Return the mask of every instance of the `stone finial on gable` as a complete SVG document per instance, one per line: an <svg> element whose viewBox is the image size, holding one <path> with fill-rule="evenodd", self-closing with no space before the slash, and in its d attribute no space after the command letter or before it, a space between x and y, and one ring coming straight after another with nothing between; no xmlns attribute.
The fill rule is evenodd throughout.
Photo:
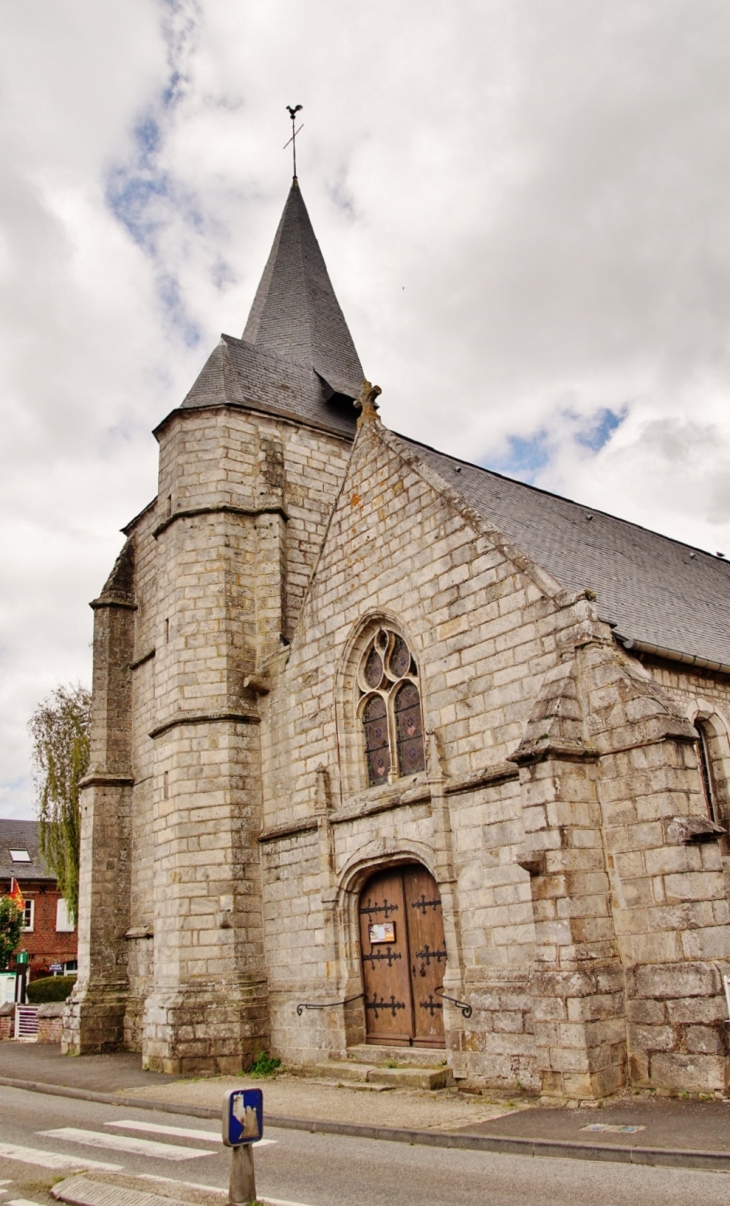
<svg viewBox="0 0 730 1206"><path fill-rule="evenodd" d="M549 756L578 760L595 758L597 754L585 740L583 713L577 689L577 668L575 659L569 659L559 664L546 674L529 718L525 734L517 749L507 759L521 765L540 761Z"/></svg>
<svg viewBox="0 0 730 1206"><path fill-rule="evenodd" d="M376 401L377 397L381 395L382 391L380 387L367 381L363 381L360 393L354 404L356 408L361 411L358 421L358 427L367 422L374 420L377 416L378 407Z"/></svg>

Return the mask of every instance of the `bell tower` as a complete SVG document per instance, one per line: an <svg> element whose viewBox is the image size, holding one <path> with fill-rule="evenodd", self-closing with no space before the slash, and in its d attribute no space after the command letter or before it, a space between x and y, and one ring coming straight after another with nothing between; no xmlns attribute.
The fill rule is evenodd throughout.
<svg viewBox="0 0 730 1206"><path fill-rule="evenodd" d="M285 656L298 611L346 467L357 422L354 404L364 375L295 177L242 338L222 336L185 400L155 430L160 448L158 498L129 525L124 599L106 589L97 604L93 723L99 757L85 792L81 932L89 935L80 957L79 983L67 1013L64 1045L78 1052L123 1044L142 1048L145 1066L165 1072L230 1072L245 1068L268 1043L268 1015L258 837L262 827L261 735L271 660ZM107 680L115 674L117 707L110 714Z"/></svg>

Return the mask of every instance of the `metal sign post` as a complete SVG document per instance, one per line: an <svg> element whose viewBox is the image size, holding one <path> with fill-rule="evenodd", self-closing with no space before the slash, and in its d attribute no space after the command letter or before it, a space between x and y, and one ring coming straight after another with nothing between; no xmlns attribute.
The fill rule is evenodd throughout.
<svg viewBox="0 0 730 1206"><path fill-rule="evenodd" d="M229 1190L229 1206L249 1206L256 1201L255 1177L252 1144L261 1138L263 1133L263 1093L261 1089L235 1089L227 1092L224 1096L222 1115L222 1140L224 1145L232 1148Z"/></svg>
<svg viewBox="0 0 730 1206"><path fill-rule="evenodd" d="M28 952L24 951L18 951L15 956L16 968L15 1002L22 1005L25 1001L26 982L29 968L29 959Z"/></svg>

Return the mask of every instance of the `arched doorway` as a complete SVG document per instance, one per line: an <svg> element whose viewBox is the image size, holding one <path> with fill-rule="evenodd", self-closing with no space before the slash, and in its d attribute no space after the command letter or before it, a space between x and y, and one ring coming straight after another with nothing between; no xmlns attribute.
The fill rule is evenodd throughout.
<svg viewBox="0 0 730 1206"><path fill-rule="evenodd" d="M407 1044L411 1046L444 1046L443 1003L435 991L443 982L446 960L446 952L440 894L434 878L421 864L405 864L380 871L368 880L360 894L359 909L367 1042L377 1044Z"/></svg>

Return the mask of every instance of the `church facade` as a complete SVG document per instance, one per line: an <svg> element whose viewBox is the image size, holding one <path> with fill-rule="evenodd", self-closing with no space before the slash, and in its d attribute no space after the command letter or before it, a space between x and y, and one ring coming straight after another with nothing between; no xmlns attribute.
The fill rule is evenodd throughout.
<svg viewBox="0 0 730 1206"><path fill-rule="evenodd" d="M156 429L161 459L156 499L125 528L127 543L95 602L92 761L83 786L79 976L64 1022L64 1049L76 1053L127 1046L155 1070L195 1073L238 1071L264 1049L296 1067L344 1059L368 1049L412 1049L470 1084L528 1088L563 1101L603 1097L626 1085L705 1093L729 1087L728 1008L723 977L730 974L727 822L730 818L730 566L719 558L435 451L385 428L336 298L295 178L242 339L223 336L187 397Z"/></svg>

